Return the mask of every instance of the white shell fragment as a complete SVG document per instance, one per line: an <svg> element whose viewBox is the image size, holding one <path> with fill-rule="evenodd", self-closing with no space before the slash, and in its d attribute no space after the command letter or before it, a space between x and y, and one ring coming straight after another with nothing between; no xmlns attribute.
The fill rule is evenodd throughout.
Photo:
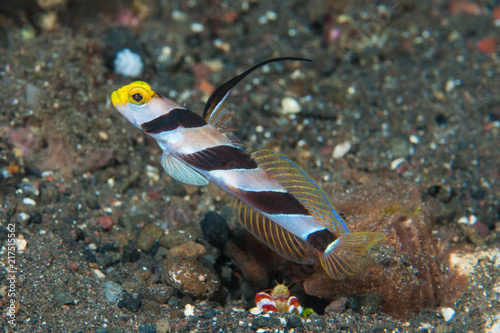
<svg viewBox="0 0 500 333"><path fill-rule="evenodd" d="M451 320L456 313L457 312L451 308L446 307L441 309L441 314L442 314L445 321L447 322Z"/></svg>
<svg viewBox="0 0 500 333"><path fill-rule="evenodd" d="M23 253L25 251L27 244L27 240L23 238L21 236L15 240L17 251L19 253Z"/></svg>
<svg viewBox="0 0 500 333"><path fill-rule="evenodd" d="M416 135L410 135L409 140L411 143L415 144L419 144L420 141L418 136Z"/></svg>
<svg viewBox="0 0 500 333"><path fill-rule="evenodd" d="M133 77L139 76L142 72L144 66L141 58L139 54L132 52L127 48L117 52L116 57L114 61L114 68L117 73L124 76Z"/></svg>
<svg viewBox="0 0 500 333"><path fill-rule="evenodd" d="M345 141L345 142L337 144L334 149L332 156L335 159L339 159L346 155L350 150L352 146L351 142L349 141Z"/></svg>
<svg viewBox="0 0 500 333"><path fill-rule="evenodd" d="M250 309L249 312L253 315L258 315L262 313L263 311L263 309L258 307L254 307Z"/></svg>
<svg viewBox="0 0 500 333"><path fill-rule="evenodd" d="M459 218L457 222L463 224L465 224L474 225L477 221L478 220L476 216L474 215L470 215L469 217L463 216Z"/></svg>
<svg viewBox="0 0 500 333"><path fill-rule="evenodd" d="M1 169L0 173L4 179L10 178L13 177L12 173L10 172L8 168L5 167Z"/></svg>
<svg viewBox="0 0 500 333"><path fill-rule="evenodd" d="M399 158L398 158L392 161L390 165L391 165L391 169L394 170L402 163L405 161L405 158L403 157Z"/></svg>
<svg viewBox="0 0 500 333"><path fill-rule="evenodd" d="M19 218L21 222L26 223L30 220L30 215L26 213L22 212L18 214Z"/></svg>
<svg viewBox="0 0 500 333"><path fill-rule="evenodd" d="M267 11L265 15L266 15L266 18L270 21L274 21L278 19L278 16L276 12L272 11Z"/></svg>
<svg viewBox="0 0 500 333"><path fill-rule="evenodd" d="M190 25L191 32L199 33L203 32L204 28L204 25L201 23L195 22Z"/></svg>
<svg viewBox="0 0 500 333"><path fill-rule="evenodd" d="M23 204L27 205L36 206L36 201L30 198L23 198L22 203L23 201Z"/></svg>
<svg viewBox="0 0 500 333"><path fill-rule="evenodd" d="M93 271L97 278L101 279L105 279L105 277L106 277L104 273L103 273L98 269L94 269Z"/></svg>
<svg viewBox="0 0 500 333"><path fill-rule="evenodd" d="M195 307L194 306L190 304L186 304L185 307L184 311L184 315L187 317L190 316L194 316L194 311Z"/></svg>
<svg viewBox="0 0 500 333"><path fill-rule="evenodd" d="M281 102L281 105L283 114L295 114L301 112L301 107L297 100L291 97L284 97Z"/></svg>

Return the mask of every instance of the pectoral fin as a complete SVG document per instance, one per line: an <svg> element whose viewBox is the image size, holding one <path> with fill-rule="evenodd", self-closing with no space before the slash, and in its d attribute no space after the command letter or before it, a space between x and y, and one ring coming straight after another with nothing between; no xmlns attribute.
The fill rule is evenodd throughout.
<svg viewBox="0 0 500 333"><path fill-rule="evenodd" d="M186 163L175 156L171 154L164 151L161 157L161 164L167 174L176 180L190 185L199 185L197 186L207 185L209 182L205 177Z"/></svg>

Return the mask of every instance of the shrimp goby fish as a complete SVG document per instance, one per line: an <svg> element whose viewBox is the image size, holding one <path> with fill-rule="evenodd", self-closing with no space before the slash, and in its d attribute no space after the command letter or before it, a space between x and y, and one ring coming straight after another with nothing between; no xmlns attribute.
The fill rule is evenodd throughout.
<svg viewBox="0 0 500 333"><path fill-rule="evenodd" d="M234 210L242 225L257 238L283 257L301 264L312 264L318 260L329 276L334 279L342 279L359 271L371 262L370 250L386 236L382 233L370 232L350 232L348 228L318 184L293 162L272 150L265 149L249 154L233 140L229 132L228 123L232 116L225 108L227 98L232 88L253 71L266 64L278 61L311 61L307 59L292 57L271 58L259 63L218 87L208 99L202 116L175 102L153 91L148 82L136 81L113 92L111 98L114 107L136 127L155 139L162 150L161 163L166 173L176 180L190 185L206 185L211 181L235 197Z"/></svg>

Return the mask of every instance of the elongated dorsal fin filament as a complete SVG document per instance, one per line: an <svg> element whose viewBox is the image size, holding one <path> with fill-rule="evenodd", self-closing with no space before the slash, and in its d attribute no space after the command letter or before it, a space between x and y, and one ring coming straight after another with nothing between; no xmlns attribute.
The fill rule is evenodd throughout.
<svg viewBox="0 0 500 333"><path fill-rule="evenodd" d="M312 60L298 57L278 57L265 60L255 65L244 72L236 76L219 86L215 90L209 98L204 108L203 117L207 122L219 129L226 125L232 116L225 111L226 98L231 90L233 88L242 80L251 73L260 67L272 62L284 61L291 60L312 62Z"/></svg>

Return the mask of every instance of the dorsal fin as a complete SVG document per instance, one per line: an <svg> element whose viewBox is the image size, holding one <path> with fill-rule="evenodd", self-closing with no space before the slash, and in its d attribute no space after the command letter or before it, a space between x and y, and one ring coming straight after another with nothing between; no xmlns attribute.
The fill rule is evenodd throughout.
<svg viewBox="0 0 500 333"><path fill-rule="evenodd" d="M307 174L294 163L282 156L272 150L264 149L253 153L252 156L257 164L265 170L291 194L319 221L329 230L338 236L349 232L341 217L338 214L325 193Z"/></svg>
<svg viewBox="0 0 500 333"><path fill-rule="evenodd" d="M219 86L215 90L209 98L204 108L203 117L206 121L216 127L220 132L229 132L232 130L226 128L228 121L233 117L230 113L225 111L226 98L233 87L234 87L249 74L258 68L272 62L284 61L289 60L306 61L310 62L313 60L297 57L278 57L274 58L268 59L257 64L247 70L241 74L236 76Z"/></svg>

